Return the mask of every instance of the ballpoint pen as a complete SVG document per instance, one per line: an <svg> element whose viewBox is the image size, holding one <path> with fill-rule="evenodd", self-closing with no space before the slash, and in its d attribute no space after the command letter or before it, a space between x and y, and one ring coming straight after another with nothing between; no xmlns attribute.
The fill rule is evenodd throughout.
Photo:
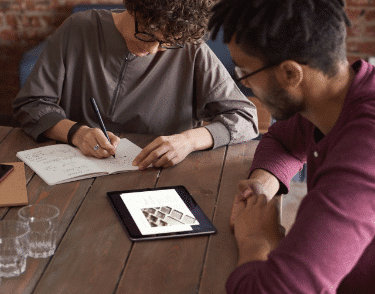
<svg viewBox="0 0 375 294"><path fill-rule="evenodd" d="M96 102L94 98L91 98L91 102L94 110L98 118L101 129L108 140L110 144L111 143L110 139L107 133L106 128L103 121L98 108ZM112 156L115 158L115 155Z"/></svg>

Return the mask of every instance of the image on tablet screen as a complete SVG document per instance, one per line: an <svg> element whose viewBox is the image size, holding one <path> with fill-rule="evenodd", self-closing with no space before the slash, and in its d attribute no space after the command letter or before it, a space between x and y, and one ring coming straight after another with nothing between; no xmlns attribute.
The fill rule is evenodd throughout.
<svg viewBox="0 0 375 294"><path fill-rule="evenodd" d="M177 209L167 206L160 207L156 207L146 208L141 209L143 214L149 223L151 227L169 226L186 224L189 225L193 225L198 224L197 220L193 217L189 215L185 214Z"/></svg>
<svg viewBox="0 0 375 294"><path fill-rule="evenodd" d="M121 194L121 197L129 212L142 235L148 235L174 232L191 231L193 225L199 225L199 223L178 194L174 189L164 189L166 190L125 193Z"/></svg>

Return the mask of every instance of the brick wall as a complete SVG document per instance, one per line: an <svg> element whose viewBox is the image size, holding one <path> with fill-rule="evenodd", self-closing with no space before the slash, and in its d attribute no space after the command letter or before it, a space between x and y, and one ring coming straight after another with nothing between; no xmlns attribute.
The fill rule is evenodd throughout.
<svg viewBox="0 0 375 294"><path fill-rule="evenodd" d="M71 7L76 4L95 4L102 3L121 4L122 0L0 0L0 112L11 113L10 101L17 95L19 90L18 81L18 64L23 52L42 41L58 27L68 15L70 15ZM348 57L351 62L359 58L367 59L370 56L375 56L375 0L347 0L347 11L352 23L352 27L348 31Z"/></svg>
<svg viewBox="0 0 375 294"><path fill-rule="evenodd" d="M18 69L18 64L23 53L43 40L55 30L71 13L71 6L78 4L122 4L122 0L0 0L0 113L11 113L11 101L17 94L19 90Z"/></svg>
<svg viewBox="0 0 375 294"><path fill-rule="evenodd" d="M349 17L353 25L348 29L347 46L348 58L351 63L359 58L366 59L371 56L375 56L375 0L347 0L346 2L347 6L346 10Z"/></svg>

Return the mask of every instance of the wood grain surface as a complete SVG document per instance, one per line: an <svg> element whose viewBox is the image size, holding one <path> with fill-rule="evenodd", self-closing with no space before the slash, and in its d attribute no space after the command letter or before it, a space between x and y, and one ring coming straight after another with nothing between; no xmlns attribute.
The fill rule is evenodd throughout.
<svg viewBox="0 0 375 294"><path fill-rule="evenodd" d="M178 165L165 169L150 168L144 171L134 171L50 186L25 165L29 203L45 203L57 206L60 210L57 240L57 249L53 257L40 259L28 258L26 272L18 277L2 279L0 293L39 294L78 293L102 294L145 293L177 294L207 293L220 294L225 292L225 283L229 275L236 265L237 249L229 223L233 199L239 181L247 178L258 140L208 151L194 152ZM215 235L136 242L130 241L108 200L106 192L110 191L170 186L181 185L186 187L207 216L212 220L218 231ZM53 141L38 144L19 129L0 127L0 162L20 161L15 157L18 151L57 143ZM123 135L142 148L152 141L155 137L135 134ZM17 219L18 207L0 208L0 219Z"/></svg>

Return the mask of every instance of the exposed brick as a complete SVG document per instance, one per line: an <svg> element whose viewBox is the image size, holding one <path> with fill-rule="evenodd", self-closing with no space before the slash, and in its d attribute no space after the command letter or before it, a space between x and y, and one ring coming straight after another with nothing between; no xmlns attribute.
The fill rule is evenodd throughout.
<svg viewBox="0 0 375 294"><path fill-rule="evenodd" d="M0 28L4 25L5 21L4 20L4 13L0 12Z"/></svg>
<svg viewBox="0 0 375 294"><path fill-rule="evenodd" d="M364 25L360 25L352 24L352 26L348 28L347 29L347 36L350 37L356 37L361 36L363 35L365 31L365 27Z"/></svg>
<svg viewBox="0 0 375 294"><path fill-rule="evenodd" d="M360 57L353 55L348 55L347 58L350 64L352 64L359 59L360 59Z"/></svg>
<svg viewBox="0 0 375 294"><path fill-rule="evenodd" d="M50 5L48 4L49 5L45 4L36 4L34 8L35 11L47 11L51 9Z"/></svg>
<svg viewBox="0 0 375 294"><path fill-rule="evenodd" d="M47 15L43 15L42 17L42 21L44 22L47 27L49 27L53 26L53 19L52 17Z"/></svg>
<svg viewBox="0 0 375 294"><path fill-rule="evenodd" d="M28 28L33 27L31 28L41 27L41 22L40 24L39 16L28 16L24 15L22 18L22 23L23 27Z"/></svg>
<svg viewBox="0 0 375 294"><path fill-rule="evenodd" d="M347 47L348 52L353 53L362 53L366 54L373 55L375 54L375 42L348 42Z"/></svg>
<svg viewBox="0 0 375 294"><path fill-rule="evenodd" d="M11 14L10 14L6 15L6 17L8 26L12 28L13 29L17 29L18 27L18 23L19 23L17 15Z"/></svg>
<svg viewBox="0 0 375 294"><path fill-rule="evenodd" d="M375 7L375 0L347 0L346 2L346 6L348 7L353 6L360 6Z"/></svg>
<svg viewBox="0 0 375 294"><path fill-rule="evenodd" d="M349 8L349 7L345 9L346 12L348 16L351 21L355 21L357 18L362 16L363 14L361 9L355 8L357 9Z"/></svg>
<svg viewBox="0 0 375 294"><path fill-rule="evenodd" d="M374 26L370 26L366 27L365 34L366 38L367 37L375 38L375 24ZM375 51L374 54L375 56ZM375 40L374 41L375 43Z"/></svg>
<svg viewBox="0 0 375 294"><path fill-rule="evenodd" d="M368 11L365 15L366 20L369 21L375 21L375 11Z"/></svg>
<svg viewBox="0 0 375 294"><path fill-rule="evenodd" d="M17 39L17 32L13 30L4 30L0 32L0 39L2 39L6 41L16 41Z"/></svg>
<svg viewBox="0 0 375 294"><path fill-rule="evenodd" d="M48 10L52 8L51 5L51 1L49 0L26 0L26 6L28 10L39 11L44 11Z"/></svg>
<svg viewBox="0 0 375 294"><path fill-rule="evenodd" d="M10 1L9 11L22 11L20 10L25 9L25 7L22 2L16 1Z"/></svg>

